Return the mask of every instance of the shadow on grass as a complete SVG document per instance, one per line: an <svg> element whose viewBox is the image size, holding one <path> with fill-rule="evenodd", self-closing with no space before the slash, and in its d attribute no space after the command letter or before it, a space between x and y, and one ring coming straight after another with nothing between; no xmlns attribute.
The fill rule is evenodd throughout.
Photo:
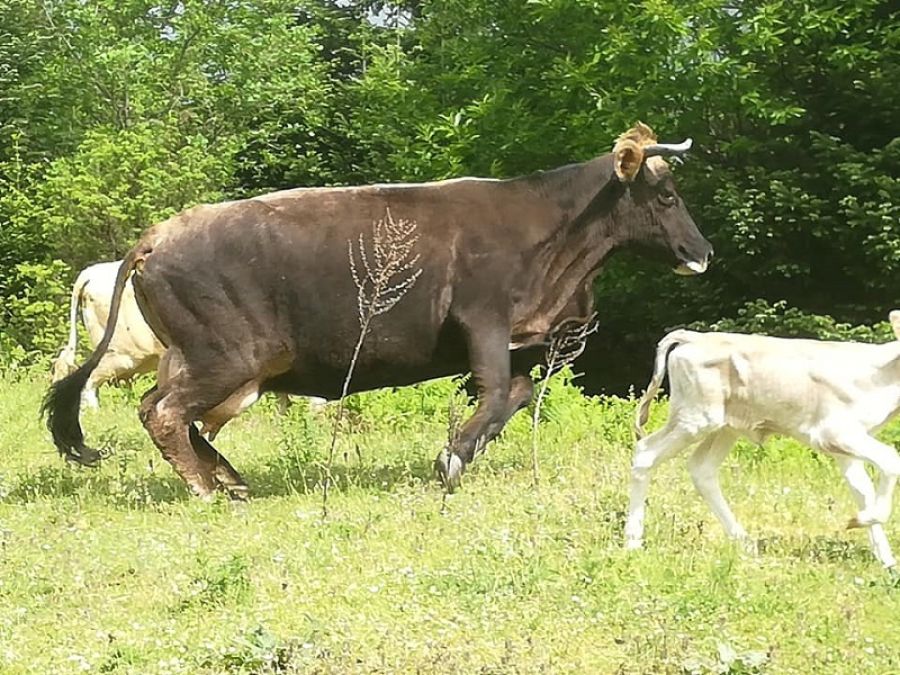
<svg viewBox="0 0 900 675"><path fill-rule="evenodd" d="M84 497L98 497L118 506L137 508L158 503L169 503L185 501L190 496L184 483L174 474L168 475L162 472L170 471L167 466L140 474L114 474L100 470L70 465L61 460L58 466L47 465L14 479L3 499L3 503L24 504L47 498Z"/></svg>
<svg viewBox="0 0 900 675"><path fill-rule="evenodd" d="M768 556L775 555L793 558L812 563L869 563L875 559L864 534L859 542L833 535L818 535L813 537L799 534L795 535L778 535L762 537L757 542L758 553Z"/></svg>
<svg viewBox="0 0 900 675"><path fill-rule="evenodd" d="M364 463L337 464L332 467L332 491L343 492L354 488L374 492L389 492L400 486L410 485L431 486L438 490L440 485L433 470L433 458L422 457L415 460L392 464ZM264 462L250 465L242 474L249 486L251 498L277 497L298 494L308 494L321 491L326 475L325 466L318 462L306 463L296 461L288 456L277 456Z"/></svg>
<svg viewBox="0 0 900 675"><path fill-rule="evenodd" d="M93 469L70 464L60 460L54 465L48 464L9 480L0 503L24 504L50 498L86 497L103 499L112 505L127 508L140 508L160 503L183 502L193 498L186 486L162 458L150 468L135 472L135 458L111 456L103 460L102 468L114 464L118 471L101 468ZM374 492L389 492L402 485L432 486L437 492L440 487L434 473L431 459L424 457L416 461L391 464L337 464L332 469L332 491L343 492L354 488ZM238 467L249 487L251 499L315 493L321 491L326 472L324 466L318 463L301 463L284 456L276 456L264 462L252 464L243 471Z"/></svg>

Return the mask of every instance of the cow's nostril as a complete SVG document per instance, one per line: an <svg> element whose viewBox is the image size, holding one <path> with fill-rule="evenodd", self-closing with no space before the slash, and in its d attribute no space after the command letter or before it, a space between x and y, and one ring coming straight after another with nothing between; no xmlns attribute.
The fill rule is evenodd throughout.
<svg viewBox="0 0 900 675"><path fill-rule="evenodd" d="M685 260L689 259L689 255L687 249L683 244L679 244L676 248L677 253L681 258Z"/></svg>

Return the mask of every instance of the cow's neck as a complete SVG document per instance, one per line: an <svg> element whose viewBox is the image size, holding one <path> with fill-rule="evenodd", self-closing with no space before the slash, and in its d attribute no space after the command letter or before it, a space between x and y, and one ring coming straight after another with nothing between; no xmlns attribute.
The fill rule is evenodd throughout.
<svg viewBox="0 0 900 675"><path fill-rule="evenodd" d="M625 240L611 215L612 206L620 195L622 187L612 174L612 157L608 155L588 162L549 173L539 179L543 183L537 188L551 207L553 215L541 240L526 256L529 261L528 286L517 305L513 323L514 342L526 344L545 340L549 331L567 318L587 319L593 311L592 284L604 261Z"/></svg>

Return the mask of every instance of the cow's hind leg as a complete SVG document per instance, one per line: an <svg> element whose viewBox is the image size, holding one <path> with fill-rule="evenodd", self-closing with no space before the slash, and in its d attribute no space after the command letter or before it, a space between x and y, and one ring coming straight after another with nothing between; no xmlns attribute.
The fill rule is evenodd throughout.
<svg viewBox="0 0 900 675"><path fill-rule="evenodd" d="M871 480L866 472L864 462L858 459L836 454L834 457L860 510L864 511L876 502L875 489ZM896 564L890 545L882 525L877 523L868 528L871 547L876 558L887 568L893 568Z"/></svg>
<svg viewBox="0 0 900 675"><path fill-rule="evenodd" d="M91 378L89 378L81 394L81 398L82 406L86 409L99 409L98 384Z"/></svg>
<svg viewBox="0 0 900 675"><path fill-rule="evenodd" d="M688 467L694 486L707 503L724 528L728 536L737 539L745 539L747 534L735 517L723 495L718 477L720 466L736 441L738 435L730 429L724 429L703 440L688 460Z"/></svg>
<svg viewBox="0 0 900 675"><path fill-rule="evenodd" d="M670 419L666 426L637 442L633 461L628 513L625 528L626 548L635 549L642 547L643 540L645 505L651 472L663 461L674 456L698 440L701 434L681 427L677 421Z"/></svg>
<svg viewBox="0 0 900 675"><path fill-rule="evenodd" d="M103 356L96 369L91 373L82 395L83 405L94 409L99 408L98 391L101 386L111 382L129 380L135 373L135 363L133 357L110 351Z"/></svg>
<svg viewBox="0 0 900 675"><path fill-rule="evenodd" d="M196 495L207 498L216 490L216 479L208 464L202 461L194 449L189 433L193 414L189 407L184 404L184 397L173 381L162 385L143 399L140 408L140 419L154 443L160 451L164 459L168 461Z"/></svg>
<svg viewBox="0 0 900 675"><path fill-rule="evenodd" d="M242 477L233 467L226 458L215 449L208 440L204 439L193 423L189 427L189 439L196 454L214 476L217 484L225 489L230 497L237 499L246 499L248 495L248 487Z"/></svg>

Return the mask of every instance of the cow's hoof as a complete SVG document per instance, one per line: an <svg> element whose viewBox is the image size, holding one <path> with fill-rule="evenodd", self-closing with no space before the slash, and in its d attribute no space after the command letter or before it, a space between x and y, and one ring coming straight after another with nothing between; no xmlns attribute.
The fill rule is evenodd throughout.
<svg viewBox="0 0 900 675"><path fill-rule="evenodd" d="M871 517L867 515L860 514L850 519L846 525L846 529L853 529L869 527L879 522L876 518Z"/></svg>
<svg viewBox="0 0 900 675"><path fill-rule="evenodd" d="M209 503L215 502L221 493L219 485L213 481L209 482L200 477L200 475L186 481L188 483L188 487L192 494L204 502Z"/></svg>
<svg viewBox="0 0 900 675"><path fill-rule="evenodd" d="M95 468L99 466L102 456L100 452L94 449L85 446L81 446L76 450L66 455L66 459L79 465L91 468Z"/></svg>
<svg viewBox="0 0 900 675"><path fill-rule="evenodd" d="M900 589L900 572L895 568L897 567L889 568L889 579L888 583L892 589Z"/></svg>
<svg viewBox="0 0 900 675"><path fill-rule="evenodd" d="M760 555L765 546L760 540L747 536L745 532L744 536L736 537L735 541L743 552L745 554L752 557L756 557Z"/></svg>
<svg viewBox="0 0 900 675"><path fill-rule="evenodd" d="M461 459L455 454L451 453L444 449L437 457L434 464L435 470L444 487L447 492L452 494L461 484L461 479L464 469L464 465Z"/></svg>
<svg viewBox="0 0 900 675"><path fill-rule="evenodd" d="M244 502L248 501L250 495L248 486L244 484L235 484L233 485L225 485L224 489L227 495L231 500L236 501Z"/></svg>

